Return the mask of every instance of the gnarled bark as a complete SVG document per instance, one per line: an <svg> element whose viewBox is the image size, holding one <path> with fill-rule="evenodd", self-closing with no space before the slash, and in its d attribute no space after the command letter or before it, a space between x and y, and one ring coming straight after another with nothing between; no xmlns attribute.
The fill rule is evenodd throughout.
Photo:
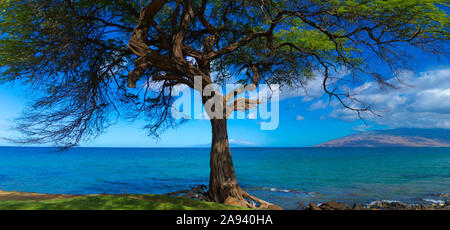
<svg viewBox="0 0 450 230"><path fill-rule="evenodd" d="M227 119L211 119L212 133L212 141L210 157L210 167L211 169L208 195L211 201L222 203L232 200L236 204L252 208L257 208L266 209L275 206L270 203L259 199L250 195L242 189L240 187L237 180L233 165L231 153L228 140L227 127Z"/></svg>
<svg viewBox="0 0 450 230"><path fill-rule="evenodd" d="M227 197L232 196L232 197L241 198L240 190L235 173L228 141L227 126L227 119L211 119L212 133L212 141L210 159L210 166L211 170L210 174L209 195L212 201L223 203Z"/></svg>

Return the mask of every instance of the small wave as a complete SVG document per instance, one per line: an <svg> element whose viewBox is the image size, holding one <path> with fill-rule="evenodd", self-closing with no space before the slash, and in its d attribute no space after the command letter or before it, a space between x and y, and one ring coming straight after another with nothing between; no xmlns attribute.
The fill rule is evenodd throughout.
<svg viewBox="0 0 450 230"><path fill-rule="evenodd" d="M272 188L274 187L270 188L265 187L261 189L265 191L275 192L286 193L287 193L304 194L308 196L314 196L320 193L318 192L302 192L295 190L288 189Z"/></svg>
<svg viewBox="0 0 450 230"><path fill-rule="evenodd" d="M401 201L395 200L377 200L375 201L370 202L366 205L371 206L376 205L382 203L392 204L393 203L402 203Z"/></svg>
<svg viewBox="0 0 450 230"><path fill-rule="evenodd" d="M423 201L435 204L445 204L445 201L441 200L427 199L423 199Z"/></svg>
<svg viewBox="0 0 450 230"><path fill-rule="evenodd" d="M263 188L263 190L267 191L276 192L291 193L300 193L299 191L286 189L270 188Z"/></svg>
<svg viewBox="0 0 450 230"><path fill-rule="evenodd" d="M395 200L383 200L383 202L388 203L403 203L401 201Z"/></svg>
<svg viewBox="0 0 450 230"><path fill-rule="evenodd" d="M396 200L377 200L367 203L367 207L375 206L385 204L395 204L395 203L403 205L412 206L429 203L428 204L440 205L441 206L445 204L446 202L447 201L436 199L428 199L424 198L422 199L423 203L420 202L416 203L406 203Z"/></svg>

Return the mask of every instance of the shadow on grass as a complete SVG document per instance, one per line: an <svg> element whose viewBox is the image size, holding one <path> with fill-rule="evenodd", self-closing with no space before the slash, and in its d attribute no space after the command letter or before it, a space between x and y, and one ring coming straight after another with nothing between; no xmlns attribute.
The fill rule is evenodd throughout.
<svg viewBox="0 0 450 230"><path fill-rule="evenodd" d="M6 200L0 201L0 209L3 210L237 210L242 208L233 206L182 198L164 196L160 195L127 195L123 196L117 195L89 195L72 198L40 200L29 201L31 200L20 201L14 200Z"/></svg>

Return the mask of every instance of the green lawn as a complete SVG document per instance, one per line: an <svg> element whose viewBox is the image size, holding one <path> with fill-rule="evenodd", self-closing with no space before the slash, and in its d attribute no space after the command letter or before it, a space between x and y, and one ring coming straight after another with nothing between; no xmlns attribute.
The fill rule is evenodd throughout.
<svg viewBox="0 0 450 230"><path fill-rule="evenodd" d="M71 198L64 198L40 200L0 200L0 210L238 210L243 208L215 203L210 202L206 202L189 199L165 196L161 195L127 195L123 196L119 195L90 195Z"/></svg>

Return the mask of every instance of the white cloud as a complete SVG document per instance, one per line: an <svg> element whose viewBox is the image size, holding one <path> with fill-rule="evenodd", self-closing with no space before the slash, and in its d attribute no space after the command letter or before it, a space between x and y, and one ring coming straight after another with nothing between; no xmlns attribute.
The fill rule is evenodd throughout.
<svg viewBox="0 0 450 230"><path fill-rule="evenodd" d="M328 107L329 104L328 103L323 101L324 100L320 100L318 101L313 103L309 108L309 110L313 110L324 109L327 107Z"/></svg>
<svg viewBox="0 0 450 230"><path fill-rule="evenodd" d="M238 140L231 138L230 137L229 142L230 144L239 145L253 145L253 143L249 141L243 140Z"/></svg>
<svg viewBox="0 0 450 230"><path fill-rule="evenodd" d="M247 119L256 119L257 117L257 116L256 112L252 112L250 113L249 113L247 117L249 118Z"/></svg>
<svg viewBox="0 0 450 230"><path fill-rule="evenodd" d="M302 97L302 102L309 102L315 99L322 97L324 94L323 86L324 74L319 71L316 71L312 74L315 76L311 79L307 79L303 86L304 87L298 87L293 89L291 88L281 87L280 92L280 99L284 99L296 97ZM350 73L347 69L340 68L335 72L331 72L329 77L327 81L327 85L332 85Z"/></svg>
<svg viewBox="0 0 450 230"><path fill-rule="evenodd" d="M304 120L304 117L300 115L297 115L296 118L297 122L298 121Z"/></svg>
<svg viewBox="0 0 450 230"><path fill-rule="evenodd" d="M281 89L280 98L283 99L295 97L302 97L302 101L306 102L322 96L324 92L322 88L323 76L319 75L318 75L312 79L308 80L303 87L299 87L294 89L287 89L283 88Z"/></svg>
<svg viewBox="0 0 450 230"><path fill-rule="evenodd" d="M360 101L371 106L381 117L377 117L364 115L364 118L377 124L384 125L394 128L403 127L426 128L450 128L450 68L426 72L416 75L410 72L405 72L401 74L400 79L404 84L400 86L395 78L388 81L400 87L399 89L391 89L383 90L374 82L368 82L363 85L352 90ZM331 105L334 109L329 116L335 118L347 121L353 121L359 118L356 113L344 108L334 101ZM351 107L358 105L350 103Z"/></svg>

